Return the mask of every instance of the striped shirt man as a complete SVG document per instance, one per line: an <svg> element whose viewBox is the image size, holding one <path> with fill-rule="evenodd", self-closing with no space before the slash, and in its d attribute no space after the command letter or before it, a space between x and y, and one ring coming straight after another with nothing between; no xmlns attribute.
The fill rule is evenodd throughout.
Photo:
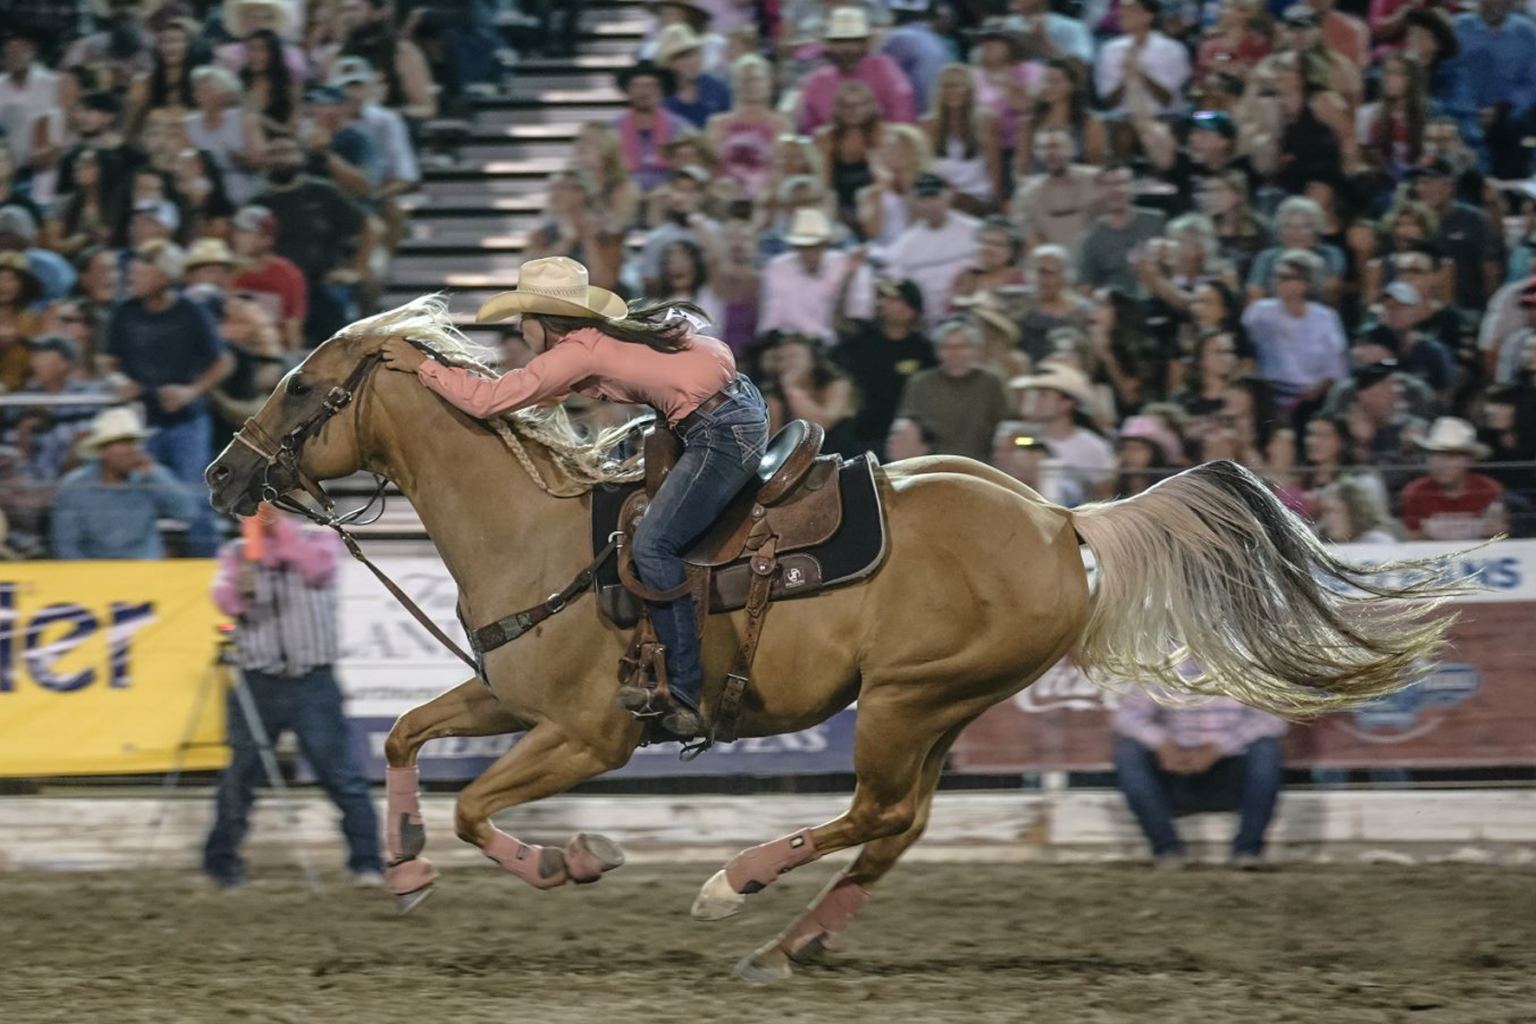
<svg viewBox="0 0 1536 1024"><path fill-rule="evenodd" d="M298 679L317 667L330 665L338 656L335 585L343 546L331 531L303 526L279 515L267 529L259 557L248 557L244 538L226 544L219 553L219 569L213 585L213 597L218 609L237 620L235 662L241 669Z"/></svg>

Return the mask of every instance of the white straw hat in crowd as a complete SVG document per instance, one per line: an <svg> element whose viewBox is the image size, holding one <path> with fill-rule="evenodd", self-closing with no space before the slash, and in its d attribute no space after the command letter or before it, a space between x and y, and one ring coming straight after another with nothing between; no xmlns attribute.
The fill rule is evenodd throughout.
<svg viewBox="0 0 1536 1024"><path fill-rule="evenodd" d="M1055 390L1074 399L1079 410L1096 420L1100 420L1098 405L1091 381L1084 373L1073 367L1056 363L1045 363L1038 374L1013 377L1008 383L1011 388L1025 390L1033 388Z"/></svg>
<svg viewBox="0 0 1536 1024"><path fill-rule="evenodd" d="M705 41L685 23L675 23L664 28L658 37L657 44L653 54L654 63L666 66L675 58L689 52L703 47Z"/></svg>
<svg viewBox="0 0 1536 1024"><path fill-rule="evenodd" d="M862 8L845 6L836 8L831 13L823 38L828 41L866 39L871 35L868 17Z"/></svg>
<svg viewBox="0 0 1536 1024"><path fill-rule="evenodd" d="M803 207L795 211L784 240L790 245L797 247L808 247L826 244L832 236L832 226L827 216L821 209L814 207Z"/></svg>
<svg viewBox="0 0 1536 1024"><path fill-rule="evenodd" d="M222 11L225 27L234 37L243 38L252 31L247 25L247 15L258 12L270 12L274 19L274 31L281 36L288 36L294 25L294 13L291 5L283 0L225 0Z"/></svg>
<svg viewBox="0 0 1536 1024"><path fill-rule="evenodd" d="M152 436L153 432L144 426L135 410L129 406L116 406L101 411L93 418L89 432L79 441L79 448L83 453L90 454L115 441L128 440L142 440Z"/></svg>
<svg viewBox="0 0 1536 1024"><path fill-rule="evenodd" d="M587 268L571 258L556 256L528 261L520 268L517 288L494 296L480 307L476 318L482 323L495 322L526 313L595 318L620 319L627 313L627 306L621 298L608 290L589 285Z"/></svg>
<svg viewBox="0 0 1536 1024"><path fill-rule="evenodd" d="M1418 441L1418 445L1427 451L1434 452L1467 454L1477 459L1486 458L1490 450L1478 440L1476 429L1471 423L1461 418L1447 416L1435 418L1427 435Z"/></svg>

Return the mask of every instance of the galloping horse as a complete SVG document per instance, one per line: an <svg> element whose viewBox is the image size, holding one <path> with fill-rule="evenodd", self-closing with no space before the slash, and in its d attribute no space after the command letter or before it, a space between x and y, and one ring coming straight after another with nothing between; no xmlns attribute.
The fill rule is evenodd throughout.
<svg viewBox="0 0 1536 1024"><path fill-rule="evenodd" d="M1363 568L1338 561L1249 471L1226 461L1185 471L1134 498L1066 510L993 468L961 457L933 457L897 462L879 470L888 524L888 550L881 570L862 584L779 605L764 635L740 727L745 737L802 731L858 700L854 763L858 784L846 814L741 853L705 883L693 908L697 919L723 919L784 872L836 851L862 846L858 856L784 932L738 963L737 974L760 981L784 976L844 927L877 882L922 833L947 751L964 726L1071 653L1097 683L1132 680L1184 695L1227 695L1292 718L1351 706L1404 687L1443 643L1450 617L1423 617L1457 588L1426 563ZM250 515L263 494L282 493L367 469L389 478L409 497L459 588L464 619L472 628L538 602L591 559L587 493L616 472L609 436L585 444L559 413L524 411L488 424L462 415L409 375L375 370L377 350L388 335L429 342L449 361L474 366L471 346L450 324L441 301L428 297L352 325L308 355L207 471L216 508ZM523 844L491 824L494 813L562 791L627 762L642 738L642 725L615 704L615 668L628 636L599 618L588 603L546 620L517 642L488 653L483 674L402 715L387 739L391 887L411 906L429 891L436 874L425 859L414 766L418 749L432 738L527 733L457 798L457 835L536 888L594 880L623 861L616 843L582 835L562 850ZM713 704L742 626L742 613L713 616L704 643L706 706ZM1390 587L1376 574L1407 568L1414 583ZM1082 544L1097 559L1097 583L1091 589ZM1179 668L1193 657L1202 673L1188 678Z"/></svg>

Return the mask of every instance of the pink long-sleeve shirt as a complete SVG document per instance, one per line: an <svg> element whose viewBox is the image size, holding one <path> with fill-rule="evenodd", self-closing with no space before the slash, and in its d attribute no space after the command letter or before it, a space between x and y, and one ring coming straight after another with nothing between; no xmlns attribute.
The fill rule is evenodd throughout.
<svg viewBox="0 0 1536 1024"><path fill-rule="evenodd" d="M910 123L916 120L916 105L912 86L894 60L884 54L876 53L865 57L850 75L845 75L837 66L825 65L806 75L801 84L801 106L796 128L803 134L810 134L817 128L831 121L835 96L839 87L846 81L859 81L869 87L881 111L882 119L888 122Z"/></svg>
<svg viewBox="0 0 1536 1024"><path fill-rule="evenodd" d="M305 584L312 588L323 588L333 584L340 563L341 544L338 538L328 530L310 529L280 518L273 525L273 533L266 546L262 563L267 569L286 565L298 570ZM238 618L247 611L247 597L240 591L241 563L244 557L243 542L238 540L224 546L219 556L219 568L212 586L212 596L217 607L226 615Z"/></svg>
<svg viewBox="0 0 1536 1024"><path fill-rule="evenodd" d="M482 419L523 408L576 391L622 403L651 405L674 426L737 375L733 353L722 341L702 335L690 335L688 347L673 353L660 352L641 344L621 342L592 327L569 333L522 368L510 370L495 380L428 359L417 370L419 378L426 386L469 415Z"/></svg>

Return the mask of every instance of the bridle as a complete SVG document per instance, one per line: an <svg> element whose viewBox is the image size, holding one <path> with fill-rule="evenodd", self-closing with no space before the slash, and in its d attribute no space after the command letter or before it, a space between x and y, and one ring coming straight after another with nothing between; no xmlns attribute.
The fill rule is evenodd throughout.
<svg viewBox="0 0 1536 1024"><path fill-rule="evenodd" d="M336 529L356 522L382 497L386 481L376 473L377 488L368 502L351 512L338 516L333 501L317 480L299 465L304 444L328 422L350 404L370 373L383 359L376 351L364 357L341 384L331 388L317 409L277 440L253 418L248 418L233 438L255 453L264 463L261 498L275 506L302 516L316 524ZM272 474L277 468L286 471L320 506L320 512L289 496L272 482Z"/></svg>

